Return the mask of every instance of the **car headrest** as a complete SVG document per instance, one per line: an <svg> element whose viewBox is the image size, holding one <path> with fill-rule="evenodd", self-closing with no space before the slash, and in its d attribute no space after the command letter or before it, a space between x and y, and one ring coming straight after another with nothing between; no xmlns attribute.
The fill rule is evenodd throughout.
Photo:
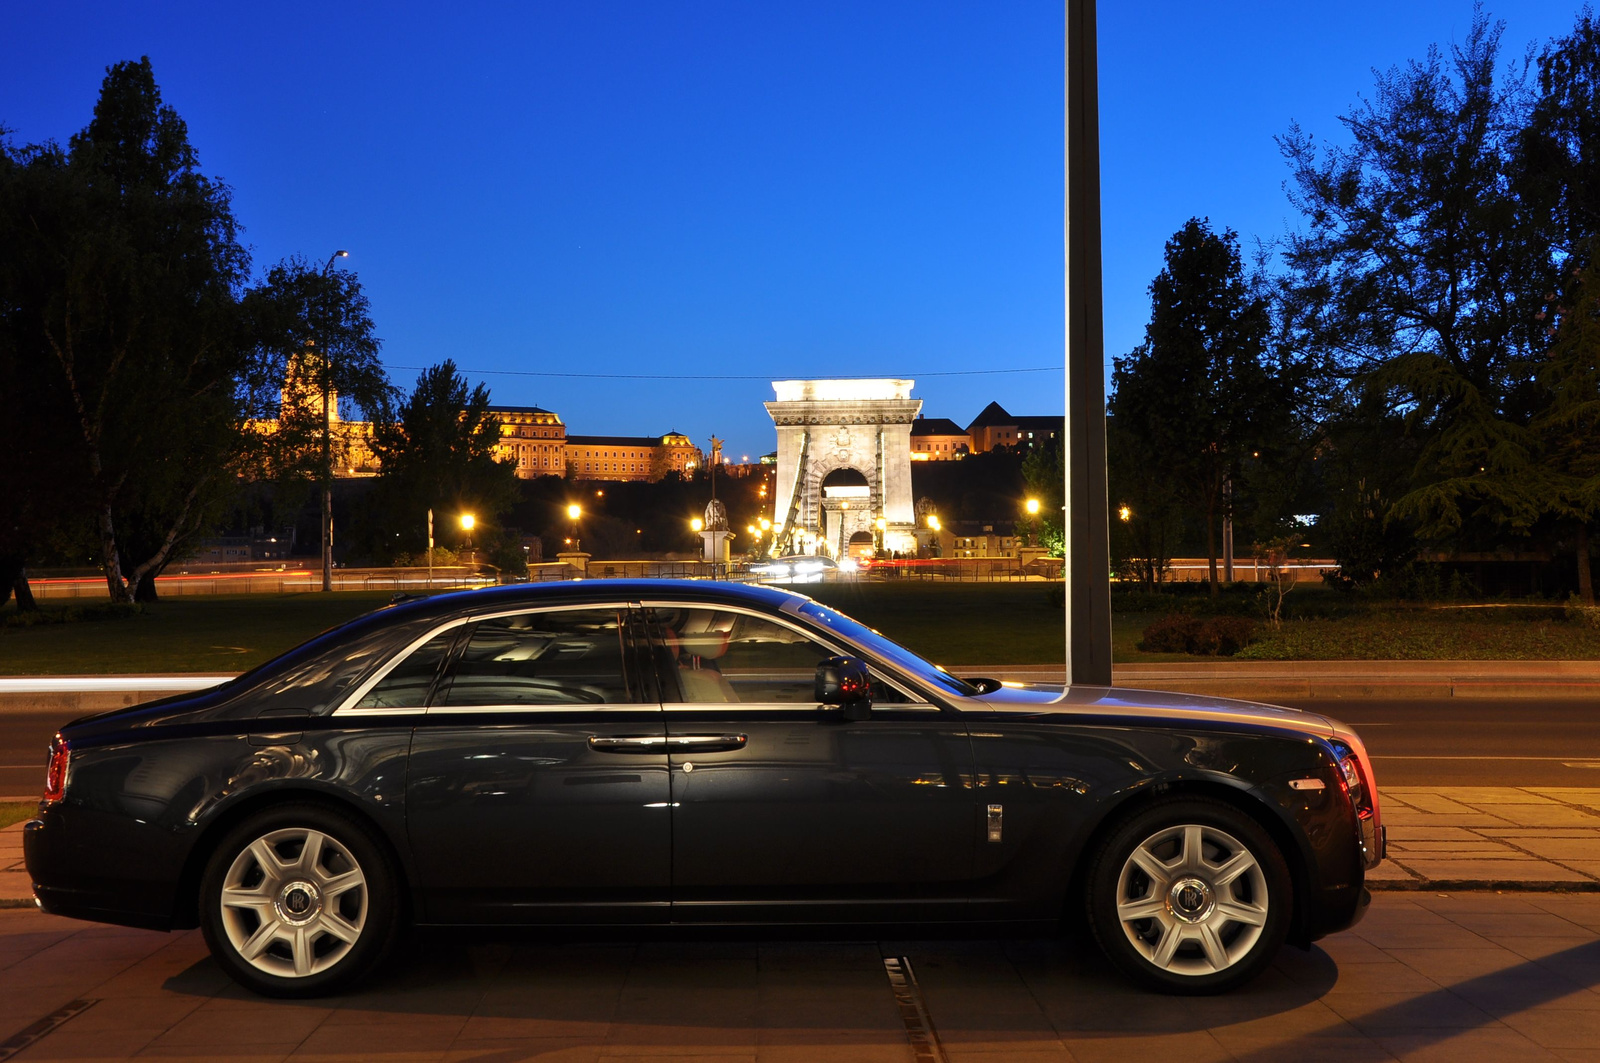
<svg viewBox="0 0 1600 1063"><path fill-rule="evenodd" d="M679 634L680 652L705 659L716 659L722 657L727 651L729 644L729 633L725 631L708 630L696 633L683 633Z"/></svg>

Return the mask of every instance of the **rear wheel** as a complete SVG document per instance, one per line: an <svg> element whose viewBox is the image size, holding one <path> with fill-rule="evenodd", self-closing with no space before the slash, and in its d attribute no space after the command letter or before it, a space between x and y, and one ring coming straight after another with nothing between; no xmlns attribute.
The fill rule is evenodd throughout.
<svg viewBox="0 0 1600 1063"><path fill-rule="evenodd" d="M1091 870L1087 895L1089 923L1101 948L1119 969L1145 986L1169 993L1194 994L1225 992L1257 976L1271 961L1286 937L1293 897L1287 868L1277 845L1258 823L1231 805L1206 798L1173 798L1148 807L1117 828L1100 849Z"/></svg>
<svg viewBox="0 0 1600 1063"><path fill-rule="evenodd" d="M201 925L213 956L234 979L254 991L273 996L304 996L334 992L363 976L381 961L396 936L399 912L395 875L383 848L363 826L347 816L318 805L296 804L272 808L242 823L225 837L210 859L201 886Z"/></svg>

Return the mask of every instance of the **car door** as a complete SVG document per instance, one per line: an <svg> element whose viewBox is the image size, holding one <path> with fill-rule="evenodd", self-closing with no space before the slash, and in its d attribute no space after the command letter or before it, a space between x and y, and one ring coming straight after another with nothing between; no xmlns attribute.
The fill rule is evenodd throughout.
<svg viewBox="0 0 1600 1063"><path fill-rule="evenodd" d="M407 791L409 833L429 921L505 923L628 923L665 921L670 887L670 792L661 707L650 670L638 667L638 614L621 603L534 609L478 618L463 626L413 737Z"/></svg>
<svg viewBox="0 0 1600 1063"><path fill-rule="evenodd" d="M971 884L977 821L972 791L970 743L961 714L939 708L876 676L871 718L847 722L838 709L821 707L813 697L816 664L841 650L786 619L745 608L647 602L665 709L673 808L673 921L760 920L904 920L957 918Z"/></svg>

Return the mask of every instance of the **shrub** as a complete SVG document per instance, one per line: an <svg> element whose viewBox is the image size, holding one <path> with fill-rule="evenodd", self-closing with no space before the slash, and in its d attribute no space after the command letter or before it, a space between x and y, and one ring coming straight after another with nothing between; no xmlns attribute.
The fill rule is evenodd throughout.
<svg viewBox="0 0 1600 1063"><path fill-rule="evenodd" d="M1587 627L1595 628L1600 627L1600 606L1588 605L1577 595L1573 594L1568 599L1564 610L1565 618L1568 622Z"/></svg>
<svg viewBox="0 0 1600 1063"><path fill-rule="evenodd" d="M1251 643L1255 634L1255 622L1245 617L1219 616L1208 619L1201 625L1191 644L1191 652L1205 655L1232 656Z"/></svg>
<svg viewBox="0 0 1600 1063"><path fill-rule="evenodd" d="M1184 653L1193 652L1190 648L1203 625L1200 620L1183 614L1170 614L1160 618L1145 628L1138 646L1141 651L1155 653Z"/></svg>
<svg viewBox="0 0 1600 1063"><path fill-rule="evenodd" d="M1182 614L1168 614L1146 627L1137 646L1141 651L1155 653L1186 653L1202 655L1232 656L1251 643L1255 634L1255 622L1245 617L1217 616L1202 620Z"/></svg>

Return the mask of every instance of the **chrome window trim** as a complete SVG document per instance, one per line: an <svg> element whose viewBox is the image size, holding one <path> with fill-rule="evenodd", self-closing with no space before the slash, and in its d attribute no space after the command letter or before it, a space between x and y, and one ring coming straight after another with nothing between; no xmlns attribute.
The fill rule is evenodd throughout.
<svg viewBox="0 0 1600 1063"><path fill-rule="evenodd" d="M638 609L638 602L599 602L514 608L474 614L446 621L431 629L394 656L354 690L330 715L335 716L370 716L425 715L431 710L427 706L401 708L375 707L357 708L358 703L397 666L430 640L446 632L470 623L533 612L558 612L585 609ZM613 704L638 705L654 705L654 702L611 703ZM492 711L499 707L489 706L483 708ZM473 706L473 711L484 711Z"/></svg>
<svg viewBox="0 0 1600 1063"><path fill-rule="evenodd" d="M601 703L574 702L570 703L538 704L506 704L475 706L434 706L427 711L427 715L514 714L570 714L574 712L593 713L627 713L660 715L661 705L656 702Z"/></svg>
<svg viewBox="0 0 1600 1063"><path fill-rule="evenodd" d="M792 618L799 619L798 609L810 599L804 599L791 603L785 602L780 611L789 615L782 618L769 612L739 605L682 601L649 600L638 603L644 608L693 608L716 609L739 613L788 627L807 638L834 649L836 653L863 657L871 663L878 678L911 700L905 708L924 706L939 707L921 692L891 677L895 672L874 656L853 646L848 651L840 649L840 641L801 623L793 622ZM741 705L748 703L728 702L664 702L663 707L668 711L673 711L673 706ZM781 703L787 709L815 707L817 703ZM753 707L761 707L780 703L758 703L749 703ZM896 706L882 706L887 712Z"/></svg>

